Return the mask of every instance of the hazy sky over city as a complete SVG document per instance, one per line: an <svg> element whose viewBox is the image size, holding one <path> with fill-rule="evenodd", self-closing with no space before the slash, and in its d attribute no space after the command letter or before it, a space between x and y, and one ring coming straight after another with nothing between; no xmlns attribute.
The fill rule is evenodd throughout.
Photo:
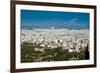
<svg viewBox="0 0 100 73"><path fill-rule="evenodd" d="M63 12L49 11L43 11L29 10L21 10L21 25L22 27L26 26L34 28L52 28L50 27L59 28L89 28L89 21L90 17L89 19L89 13L85 13L73 12Z"/></svg>

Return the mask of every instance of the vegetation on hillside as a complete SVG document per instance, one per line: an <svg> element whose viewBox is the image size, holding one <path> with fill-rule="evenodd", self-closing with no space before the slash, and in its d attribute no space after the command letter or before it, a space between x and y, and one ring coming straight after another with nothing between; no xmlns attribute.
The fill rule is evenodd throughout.
<svg viewBox="0 0 100 73"><path fill-rule="evenodd" d="M70 52L67 50L63 50L62 47L52 48L45 47L44 51L36 51L35 48L41 48L39 49L44 48L40 46L40 44L33 43L23 42L21 45L21 62L24 63L31 62L35 62L50 61L61 61L76 60L84 60L89 59L89 54L88 50L83 50L80 52Z"/></svg>

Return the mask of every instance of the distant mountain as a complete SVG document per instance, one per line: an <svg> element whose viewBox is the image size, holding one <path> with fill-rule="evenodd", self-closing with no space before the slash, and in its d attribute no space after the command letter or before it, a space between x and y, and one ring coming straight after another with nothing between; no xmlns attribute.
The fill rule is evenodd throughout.
<svg viewBox="0 0 100 73"><path fill-rule="evenodd" d="M56 29L71 29L69 30L74 29L89 29L89 25L84 25L86 26L82 25L83 26L79 25L59 25L59 27L56 23L56 25L46 26L38 26L40 25L36 26L38 25L28 26L21 26L22 29L30 29L39 28L43 29L47 28L48 29L53 29L51 28Z"/></svg>

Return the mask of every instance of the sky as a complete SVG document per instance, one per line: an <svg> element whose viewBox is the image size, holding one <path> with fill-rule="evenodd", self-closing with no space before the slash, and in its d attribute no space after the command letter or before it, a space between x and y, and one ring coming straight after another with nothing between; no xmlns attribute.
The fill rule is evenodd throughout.
<svg viewBox="0 0 100 73"><path fill-rule="evenodd" d="M56 11L58 12L54 11L43 11L29 10L21 10L21 26L22 28L26 27L27 29L27 27L36 28L53 28L51 27L58 28L73 29L79 29L83 28L84 29L88 29L89 27L89 13L84 13L80 12L82 13L76 12L60 12Z"/></svg>

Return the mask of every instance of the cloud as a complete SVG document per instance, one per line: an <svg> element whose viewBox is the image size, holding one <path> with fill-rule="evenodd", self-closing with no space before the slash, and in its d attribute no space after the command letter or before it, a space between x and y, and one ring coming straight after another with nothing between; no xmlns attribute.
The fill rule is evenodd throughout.
<svg viewBox="0 0 100 73"><path fill-rule="evenodd" d="M76 18L74 18L69 21L70 24L74 24L77 23L78 19Z"/></svg>

